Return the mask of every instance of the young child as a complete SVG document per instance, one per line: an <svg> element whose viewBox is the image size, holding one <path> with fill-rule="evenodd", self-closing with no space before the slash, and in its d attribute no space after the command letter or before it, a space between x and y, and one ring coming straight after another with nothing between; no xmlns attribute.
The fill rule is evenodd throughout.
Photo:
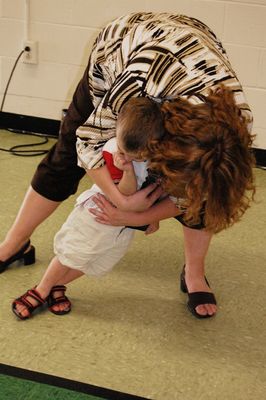
<svg viewBox="0 0 266 400"><path fill-rule="evenodd" d="M71 311L71 303L65 294L66 284L85 274L89 276L101 276L110 271L126 252L134 236L134 230L123 226L106 226L98 223L88 209L97 207L91 198L97 193L103 193L95 183L90 189L84 192L78 197L75 207L55 237L54 242L54 250L56 255L52 260L39 284L12 302L12 309L18 318L23 320L29 318L35 310L48 303L49 309L55 314L62 315ZM117 148L117 138L112 138L103 146L103 154L107 167L114 182L121 193L128 196L136 192L141 187L148 175L147 170L147 161L141 161L137 152L133 154L124 153L122 149ZM148 226L146 233L154 233L159 227L159 221Z"/></svg>

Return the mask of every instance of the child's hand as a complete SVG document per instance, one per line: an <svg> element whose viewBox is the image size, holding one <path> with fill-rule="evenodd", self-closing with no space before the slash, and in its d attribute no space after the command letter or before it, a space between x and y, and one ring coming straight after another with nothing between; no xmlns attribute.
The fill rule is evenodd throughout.
<svg viewBox="0 0 266 400"><path fill-rule="evenodd" d="M113 157L114 165L119 169L123 171L129 171L133 170L133 166L132 161L127 161L125 155L120 152L115 152L113 155Z"/></svg>
<svg viewBox="0 0 266 400"><path fill-rule="evenodd" d="M159 229L159 221L155 222L150 224L149 225L145 232L145 235L147 235L151 234L155 232Z"/></svg>

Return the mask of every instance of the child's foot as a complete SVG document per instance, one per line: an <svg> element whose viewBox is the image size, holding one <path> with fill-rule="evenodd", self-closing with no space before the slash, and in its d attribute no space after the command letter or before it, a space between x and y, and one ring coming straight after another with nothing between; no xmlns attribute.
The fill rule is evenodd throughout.
<svg viewBox="0 0 266 400"><path fill-rule="evenodd" d="M63 315L69 313L71 310L71 303L67 296L65 295L66 287L63 285L57 285L52 288L48 297L48 300L49 310L53 313L57 315Z"/></svg>
<svg viewBox="0 0 266 400"><path fill-rule="evenodd" d="M24 293L23 295L16 299L12 302L12 310L16 315L16 316L22 320L28 319L33 313L33 312L46 304L47 299L42 297L40 293L34 288L33 288Z"/></svg>

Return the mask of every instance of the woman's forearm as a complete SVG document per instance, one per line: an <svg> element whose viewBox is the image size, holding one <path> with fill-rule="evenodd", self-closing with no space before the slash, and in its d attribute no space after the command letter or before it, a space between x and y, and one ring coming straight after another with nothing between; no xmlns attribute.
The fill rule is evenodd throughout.
<svg viewBox="0 0 266 400"><path fill-rule="evenodd" d="M179 215L181 213L180 211L169 197L165 198L151 207L147 210L142 212L123 212L125 220L125 225L136 226L147 225L152 223L158 221Z"/></svg>
<svg viewBox="0 0 266 400"><path fill-rule="evenodd" d="M95 215L97 221L104 224L116 226L137 226L148 225L155 222L172 217L179 215L181 212L175 205L168 197L161 201L155 205L150 207L148 210L139 212L131 211L123 211L118 209L113 206L106 200L104 196L100 195L96 195L93 199L95 203L98 207L98 209L90 209L90 212Z"/></svg>

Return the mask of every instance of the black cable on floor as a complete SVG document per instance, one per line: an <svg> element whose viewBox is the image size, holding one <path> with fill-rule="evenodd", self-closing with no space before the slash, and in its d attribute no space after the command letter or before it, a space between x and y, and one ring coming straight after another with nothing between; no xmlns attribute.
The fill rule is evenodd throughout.
<svg viewBox="0 0 266 400"><path fill-rule="evenodd" d="M49 149L37 150L34 149L20 150L20 148L31 147L37 146L48 143L49 141L49 137L54 138L53 136L45 135L40 134L32 132L31 132L20 131L9 129L8 130L14 133L16 133L33 136L40 137L42 137L44 140L40 142L12 146L10 149L0 148L0 151L2 151L10 153L17 156L22 156L26 157L42 155L48 153Z"/></svg>

